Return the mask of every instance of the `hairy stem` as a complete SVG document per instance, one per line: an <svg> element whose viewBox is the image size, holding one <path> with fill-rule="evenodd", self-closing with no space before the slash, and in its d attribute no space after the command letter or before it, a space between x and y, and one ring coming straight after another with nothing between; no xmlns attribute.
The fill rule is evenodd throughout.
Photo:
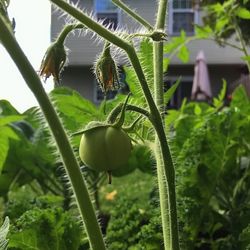
<svg viewBox="0 0 250 250"><path fill-rule="evenodd" d="M163 233L164 239L164 243L165 249L170 250L178 250L179 248L178 226L177 215L175 183L175 171L171 154L167 141L164 129L164 116L161 116L161 123L163 124L157 126L158 128L156 131L158 135L155 142L156 146L156 151L157 171L159 191L161 212ZM154 83L155 101L159 110L162 113L164 106L164 100L163 61L163 42L154 42L153 48L154 76ZM161 0L159 3L156 24L156 29L164 30L167 8L167 0Z"/></svg>
<svg viewBox="0 0 250 250"><path fill-rule="evenodd" d="M80 23L81 24L74 24L66 25L64 28L60 33L57 38L56 42L63 44L67 36L72 30L76 29L80 29L84 28L84 25Z"/></svg>
<svg viewBox="0 0 250 250"><path fill-rule="evenodd" d="M153 30L154 29L152 25L151 27L151 24L147 22L144 18L139 15L134 11L132 10L126 5L121 1L119 0L112 0L112 2L120 8L130 16L133 18L139 23L149 30Z"/></svg>
<svg viewBox="0 0 250 250"><path fill-rule="evenodd" d="M101 232L90 197L88 193L86 185L81 173L80 169L66 134L58 117L48 97L36 72L33 68L14 37L6 25L1 15L0 16L0 40L12 58L22 75L28 86L35 96L42 110L57 144L60 153L66 169L67 174L71 183L78 207L84 223L86 231L88 235L91 247L94 250L102 250L106 249Z"/></svg>

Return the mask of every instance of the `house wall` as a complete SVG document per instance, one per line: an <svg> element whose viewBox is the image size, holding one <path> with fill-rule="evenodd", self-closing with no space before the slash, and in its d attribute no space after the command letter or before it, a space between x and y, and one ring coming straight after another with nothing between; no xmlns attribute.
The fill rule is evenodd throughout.
<svg viewBox="0 0 250 250"><path fill-rule="evenodd" d="M65 67L61 75L62 81L62 85L65 86L69 87L75 90L81 94L81 95L90 100L93 101L95 97L95 79L91 67L87 66L68 66L70 67Z"/></svg>
<svg viewBox="0 0 250 250"><path fill-rule="evenodd" d="M68 61L69 65L92 65L96 58L96 55L101 52L101 46L96 38L96 37L91 39L92 34L82 35L75 31L75 35L71 34L67 39L66 45L70 51ZM200 49L204 50L208 64L235 64L242 63L240 57L242 56L239 51L228 46L223 48L219 46L212 41L207 41L202 40L198 41L192 41L188 46L190 50L190 64L195 63L195 58ZM149 22L154 25L157 0L148 1L142 0L124 0L123 2L133 8ZM53 7L52 12L51 39L54 40L62 28L65 23L65 17L60 18L61 14L54 10ZM139 26L135 21L121 10L119 13L119 20L121 25L132 31L137 30ZM94 0L75 1L80 3L78 5L89 13L93 12ZM183 64L175 56L172 61L173 64ZM199 12L199 22L202 23L202 12Z"/></svg>

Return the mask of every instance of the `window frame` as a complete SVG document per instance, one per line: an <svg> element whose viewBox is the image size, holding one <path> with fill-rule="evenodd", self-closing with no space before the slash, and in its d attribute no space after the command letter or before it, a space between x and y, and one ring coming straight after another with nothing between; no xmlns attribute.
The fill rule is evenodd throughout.
<svg viewBox="0 0 250 250"><path fill-rule="evenodd" d="M173 30L174 18L173 20L174 14L175 13L193 13L194 15L194 22L192 23L197 24L199 23L199 13L198 9L190 8L173 8L174 0L169 0L168 7L169 12L168 19L169 23L168 28L169 35L173 36L177 36L180 34L181 30L177 32L174 32ZM192 34L193 36L195 31L191 32L187 32L185 31L187 35L191 36Z"/></svg>

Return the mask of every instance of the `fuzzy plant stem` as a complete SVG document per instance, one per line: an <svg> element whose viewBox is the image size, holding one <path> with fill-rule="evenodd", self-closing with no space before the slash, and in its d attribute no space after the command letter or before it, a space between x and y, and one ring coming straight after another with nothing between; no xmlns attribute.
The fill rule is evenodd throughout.
<svg viewBox="0 0 250 250"><path fill-rule="evenodd" d="M62 31L61 31L56 40L57 43L59 43L63 44L66 38L71 31L75 29L80 29L84 28L84 25L80 23L78 24L74 24L66 25Z"/></svg>
<svg viewBox="0 0 250 250"><path fill-rule="evenodd" d="M105 245L92 203L84 180L81 173L80 168L76 160L72 149L66 134L58 117L48 97L36 72L23 52L16 40L7 27L1 15L0 16L0 40L12 58L22 75L28 86L35 96L42 110L57 144L59 150L66 169L67 174L73 190L85 227L89 240L91 248L94 250L106 250Z"/></svg>
<svg viewBox="0 0 250 250"><path fill-rule="evenodd" d="M158 136L161 149L162 159L164 166L164 173L166 177L168 186L169 204L169 214L164 215L169 217L169 221L171 242L171 249L166 250L179 250L178 233L177 213L176 208L175 180L175 173L173 163L166 136L160 112L153 98L145 77L142 67L137 55L135 48L127 41L121 38L107 29L103 26L89 17L83 12L75 8L66 2L62 0L49 0L52 2L82 23L87 27L94 32L111 43L119 47L125 51L134 69L141 86L149 108L150 110L150 120L152 123ZM160 1L159 5L164 6L165 1ZM161 17L160 20L166 20Z"/></svg>
<svg viewBox="0 0 250 250"><path fill-rule="evenodd" d="M173 161L171 154L167 141L165 140L161 142L161 137L158 136L155 141L156 145L156 154L157 172L160 202L163 233L164 241L164 245L166 250L178 250L179 248L178 230L177 213L176 202L175 179L175 172L174 168ZM154 98L157 106L161 113L162 113L164 106L164 98L163 59L163 42L154 42L153 46L154 78L154 92L155 94ZM159 1L157 17L156 24L156 30L164 30L167 8L167 0ZM164 127L164 116L162 116L162 123ZM165 160L164 158L164 154L166 155Z"/></svg>

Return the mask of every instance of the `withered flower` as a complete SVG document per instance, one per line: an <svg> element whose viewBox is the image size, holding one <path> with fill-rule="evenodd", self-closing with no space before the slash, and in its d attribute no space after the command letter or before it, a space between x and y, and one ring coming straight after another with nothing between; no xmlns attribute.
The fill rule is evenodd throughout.
<svg viewBox="0 0 250 250"><path fill-rule="evenodd" d="M40 68L40 72L39 74L45 78L45 80L51 76L51 74L54 78L54 82L59 83L59 79L60 73L66 61L66 51L64 45L61 43L55 42L50 45L45 54L42 61Z"/></svg>
<svg viewBox="0 0 250 250"><path fill-rule="evenodd" d="M119 88L119 85L118 72L116 64L111 55L110 50L110 44L106 43L104 47L103 51L96 63L95 68L95 73L101 89L105 96L106 96L106 94L109 90L113 90Z"/></svg>

